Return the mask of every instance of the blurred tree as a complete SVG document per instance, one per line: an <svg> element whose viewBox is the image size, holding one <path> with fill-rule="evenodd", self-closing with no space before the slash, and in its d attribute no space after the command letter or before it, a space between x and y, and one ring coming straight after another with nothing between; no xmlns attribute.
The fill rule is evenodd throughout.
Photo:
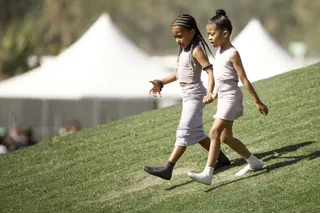
<svg viewBox="0 0 320 213"><path fill-rule="evenodd" d="M245 27L251 18L259 19L273 38L277 41L286 49L291 41L303 41L307 43L309 55L319 55L320 45L318 41L320 30L320 18L318 14L320 10L320 1L312 0L244 0L240 1L228 0L203 0L199 1L189 0L164 0L160 1L154 0L138 0L134 1L124 0L97 0L93 1L83 0L0 0L0 43L2 44L0 52L0 67L2 74L4 69L2 64L6 63L5 72L16 69L22 70L24 66L18 66L8 65L9 61L14 64L22 61L16 56L25 51L29 54L44 55L55 55L78 39L103 12L108 12L115 23L126 36L142 49L151 54L174 54L178 50L171 33L171 23L180 13L189 13L196 18L200 30L205 35L205 26L208 19L215 15L215 10L221 8L225 9L234 26L233 38ZM25 25L34 26L30 32L18 28ZM26 37L24 42L16 35L8 31L13 31ZM28 44L28 51L22 49L22 45L17 43ZM12 35L11 41L8 42L10 35ZM15 59L9 60L10 56ZM12 71L15 73L20 71Z"/></svg>
<svg viewBox="0 0 320 213"><path fill-rule="evenodd" d="M295 0L294 5L293 12L296 19L294 25L292 24L288 25L289 30L286 38L287 38L286 42L295 41L303 41L307 43L308 49L309 54L314 55L320 55L320 44L319 40L320 32L320 23L319 19L320 7L320 1L316 0L305 0L303 1Z"/></svg>
<svg viewBox="0 0 320 213"><path fill-rule="evenodd" d="M28 59L35 49L33 30L35 28L33 20L28 15L31 10L39 3L38 0L0 0L0 38L2 38L0 41L0 74L1 78L6 78L26 71L30 68L28 64Z"/></svg>
<svg viewBox="0 0 320 213"><path fill-rule="evenodd" d="M1 0L0 3L0 27L4 28L5 27L9 25L12 20L23 20L24 17L28 14L31 9L38 5L40 0Z"/></svg>
<svg viewBox="0 0 320 213"><path fill-rule="evenodd" d="M4 78L10 77L20 73L22 73L30 69L28 62L28 58L30 57L33 52L35 47L34 40L31 33L34 26L30 25L27 20L23 25L17 23L12 25L7 29L5 34L0 44L0 75Z"/></svg>

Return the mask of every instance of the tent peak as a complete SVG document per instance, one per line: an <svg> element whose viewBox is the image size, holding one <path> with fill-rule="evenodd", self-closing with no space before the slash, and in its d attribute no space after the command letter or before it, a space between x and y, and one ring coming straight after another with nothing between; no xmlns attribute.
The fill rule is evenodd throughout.
<svg viewBox="0 0 320 213"><path fill-rule="evenodd" d="M251 23L259 23L260 25L260 20L259 20L256 18L252 18L249 22L249 23L253 22Z"/></svg>
<svg viewBox="0 0 320 213"><path fill-rule="evenodd" d="M260 20L259 20L255 18L251 19L247 25L247 27L249 27L257 29L264 30L264 28L261 23Z"/></svg>
<svg viewBox="0 0 320 213"><path fill-rule="evenodd" d="M109 14L105 12L101 14L98 19L99 21L99 19L104 20L109 22L110 20L111 22L111 18Z"/></svg>

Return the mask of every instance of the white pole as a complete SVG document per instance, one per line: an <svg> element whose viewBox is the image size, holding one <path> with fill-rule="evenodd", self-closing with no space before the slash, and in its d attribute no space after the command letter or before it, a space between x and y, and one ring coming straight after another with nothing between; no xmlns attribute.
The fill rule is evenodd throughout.
<svg viewBox="0 0 320 213"><path fill-rule="evenodd" d="M44 139L48 139L48 120L49 108L49 104L48 100L42 99L42 103L41 120L41 137L42 141Z"/></svg>
<svg viewBox="0 0 320 213"><path fill-rule="evenodd" d="M101 123L101 112L102 108L101 104L102 105L100 100L96 99L94 99L93 102L93 126L100 125Z"/></svg>

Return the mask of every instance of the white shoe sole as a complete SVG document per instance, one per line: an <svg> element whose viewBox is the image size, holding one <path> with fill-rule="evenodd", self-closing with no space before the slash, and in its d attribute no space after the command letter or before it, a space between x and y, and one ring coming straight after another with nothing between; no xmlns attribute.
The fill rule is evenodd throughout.
<svg viewBox="0 0 320 213"><path fill-rule="evenodd" d="M200 183L207 185L211 185L212 181L212 177L211 175L210 179L204 179L200 177L197 177L197 174L196 174L189 172L188 171L188 176L193 180Z"/></svg>
<svg viewBox="0 0 320 213"><path fill-rule="evenodd" d="M248 165L246 166L234 175L237 176L241 176L254 170L250 169L249 165Z"/></svg>
<svg viewBox="0 0 320 213"><path fill-rule="evenodd" d="M254 171L260 169L264 166L264 164L261 160L260 162L262 162L258 165L255 165L255 168L250 168L250 165L246 165L245 167L235 174L235 176L241 176L252 171Z"/></svg>

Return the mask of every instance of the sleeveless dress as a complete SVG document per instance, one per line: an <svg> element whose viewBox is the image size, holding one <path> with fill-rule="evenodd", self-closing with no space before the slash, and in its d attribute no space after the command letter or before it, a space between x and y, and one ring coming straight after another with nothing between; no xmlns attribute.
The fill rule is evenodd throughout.
<svg viewBox="0 0 320 213"><path fill-rule="evenodd" d="M182 109L181 118L177 129L175 146L189 146L199 142L208 136L204 133L202 120L203 110L206 105L202 102L203 98L206 94L206 89L203 85L201 78L202 67L192 56L192 50L195 49L190 47L182 50L182 51L178 57L177 72L177 80L180 82L187 83L187 85L181 87L182 89ZM196 42L193 46L199 45Z"/></svg>
<svg viewBox="0 0 320 213"><path fill-rule="evenodd" d="M230 55L234 52L238 50L232 47L223 51L220 48L216 53L214 63L214 74L215 84L214 93L218 92L218 98L217 111L213 118L218 118L226 120L232 121L238 118L243 115L244 110L243 103L243 96L241 91L238 85L239 79L238 75L230 59Z"/></svg>

